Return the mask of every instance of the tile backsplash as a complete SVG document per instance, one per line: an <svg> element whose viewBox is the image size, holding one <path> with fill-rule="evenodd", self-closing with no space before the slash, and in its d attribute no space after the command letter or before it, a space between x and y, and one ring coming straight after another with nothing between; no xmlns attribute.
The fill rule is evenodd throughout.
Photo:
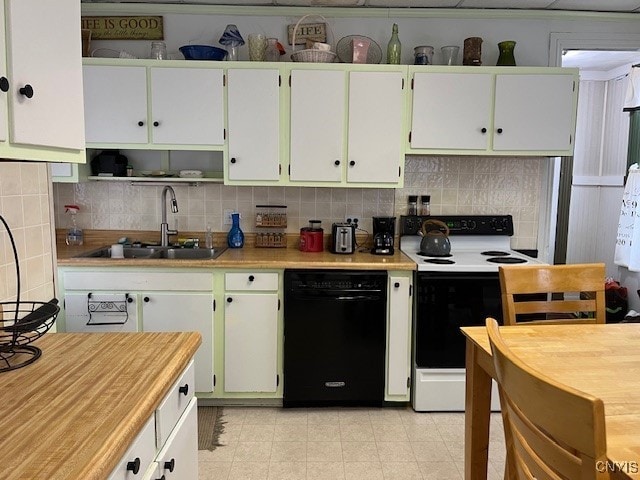
<svg viewBox="0 0 640 480"><path fill-rule="evenodd" d="M372 225L371 216L405 215L408 194L431 195L431 214L513 214L516 233L511 243L514 248L536 248L542 158L504 158L407 156L405 167L405 187L400 189L305 187L239 187L205 183L198 186L174 185L179 208L178 214L168 214L170 228L187 231L204 231L208 225L215 231L228 231L230 226L224 223L225 209L241 212L241 226L245 232L254 232L255 205L287 205L288 222L287 233L295 233L311 219L320 219L325 230L329 230L331 223L343 221L348 217L359 217L361 228L371 232ZM65 203L79 205L78 224L81 228L113 230L159 230L161 218L160 196L162 187L131 185L125 182L88 182L76 184L54 184L54 201L57 228L67 228L70 221L64 210Z"/></svg>
<svg viewBox="0 0 640 480"><path fill-rule="evenodd" d="M50 192L47 165L43 163L26 162L0 161L0 213L9 225L16 244L20 268L21 300L46 301L54 297L52 243L52 231L50 217ZM0 301L15 301L17 284L14 256L10 240L4 225L0 221Z"/></svg>

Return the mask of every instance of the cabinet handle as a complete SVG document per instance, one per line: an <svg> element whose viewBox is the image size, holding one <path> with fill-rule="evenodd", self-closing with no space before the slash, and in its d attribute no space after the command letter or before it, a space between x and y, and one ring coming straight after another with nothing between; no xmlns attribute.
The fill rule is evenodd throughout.
<svg viewBox="0 0 640 480"><path fill-rule="evenodd" d="M127 463L126 470L128 471L132 471L133 475L138 474L138 473L140 469L140 464L141 462L139 457L136 457L134 461L130 461Z"/></svg>
<svg viewBox="0 0 640 480"><path fill-rule="evenodd" d="M33 97L34 93L34 91L31 85L27 84L19 89L19 93L30 99L31 98Z"/></svg>
<svg viewBox="0 0 640 480"><path fill-rule="evenodd" d="M171 460L167 462L166 460L164 463L164 468L165 470L169 470L169 472L173 472L175 467L175 460L173 457Z"/></svg>
<svg viewBox="0 0 640 480"><path fill-rule="evenodd" d="M230 159L230 163L235 164L237 160L236 159L235 157L234 157Z"/></svg>
<svg viewBox="0 0 640 480"><path fill-rule="evenodd" d="M7 78L3 76L4 77L0 77L0 89L2 92L6 92L8 91L10 86L9 82Z"/></svg>
<svg viewBox="0 0 640 480"><path fill-rule="evenodd" d="M232 303L233 299L230 297L229 297L226 299L227 303Z"/></svg>
<svg viewBox="0 0 640 480"><path fill-rule="evenodd" d="M253 282L255 279L254 275L249 275L248 280L250 281L248 282Z"/></svg>
<svg viewBox="0 0 640 480"><path fill-rule="evenodd" d="M143 299L145 303L146 303L150 302L150 298L148 297L144 297L144 299Z"/></svg>
<svg viewBox="0 0 640 480"><path fill-rule="evenodd" d="M350 166L354 166L356 163L355 161L351 160L349 163Z"/></svg>
<svg viewBox="0 0 640 480"><path fill-rule="evenodd" d="M484 126L481 130L481 134L482 132L483 134L487 132L487 130Z"/></svg>
<svg viewBox="0 0 640 480"><path fill-rule="evenodd" d="M144 121L138 121L138 126L140 126L140 127L144 126Z"/></svg>
<svg viewBox="0 0 640 480"><path fill-rule="evenodd" d="M334 163L337 167L338 166L340 165L340 160L335 160Z"/></svg>
<svg viewBox="0 0 640 480"><path fill-rule="evenodd" d="M395 288L399 288L400 287L400 283L399 282L395 282L394 285Z"/></svg>
<svg viewBox="0 0 640 480"><path fill-rule="evenodd" d="M128 303L132 303L133 302L133 298L128 296L127 297L127 301Z"/></svg>
<svg viewBox="0 0 640 480"><path fill-rule="evenodd" d="M179 394L183 394L186 396L187 396L189 387L188 384L184 384L186 385L179 387L179 391L178 389ZM172 471L171 469L170 471Z"/></svg>
<svg viewBox="0 0 640 480"><path fill-rule="evenodd" d="M498 134L499 134L503 133L503 129L501 128L499 128L496 130Z"/></svg>
<svg viewBox="0 0 640 480"><path fill-rule="evenodd" d="M154 127L158 127L160 124L160 122L156 121L154 121L153 124Z"/></svg>

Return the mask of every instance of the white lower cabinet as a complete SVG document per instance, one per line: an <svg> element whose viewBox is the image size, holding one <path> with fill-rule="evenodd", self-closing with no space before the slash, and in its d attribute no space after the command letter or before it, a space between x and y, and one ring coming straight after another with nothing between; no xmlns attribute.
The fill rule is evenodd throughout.
<svg viewBox="0 0 640 480"><path fill-rule="evenodd" d="M409 401L409 395L411 371L411 347L412 299L412 272L390 272L388 283L388 308L386 382L385 401Z"/></svg>
<svg viewBox="0 0 640 480"><path fill-rule="evenodd" d="M202 334L202 342L195 355L195 391L202 392L212 392L214 388L213 371L213 328L214 318L213 273L200 270L183 270L178 272L158 269L139 269L103 268L98 270L84 267L72 268L61 268L59 273L61 296L64 302L63 311L59 317L58 327L60 331L77 332L143 331L152 332L197 331Z"/></svg>
<svg viewBox="0 0 640 480"><path fill-rule="evenodd" d="M278 326L280 304L279 297L279 274L274 272L225 273L224 318L224 392L253 392L276 393L279 384L278 371Z"/></svg>
<svg viewBox="0 0 640 480"><path fill-rule="evenodd" d="M191 388L194 381L194 364L192 360L166 395L152 416L148 419L143 428L134 440L121 460L108 478L108 480L171 480L198 480L197 429L197 401Z"/></svg>

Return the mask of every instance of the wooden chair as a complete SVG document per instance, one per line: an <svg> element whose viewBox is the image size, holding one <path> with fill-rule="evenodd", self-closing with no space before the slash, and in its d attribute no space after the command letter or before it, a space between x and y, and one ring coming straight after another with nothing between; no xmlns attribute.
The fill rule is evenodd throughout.
<svg viewBox="0 0 640 480"><path fill-rule="evenodd" d="M609 478L606 467L606 445L604 403L599 399L554 381L525 364L511 351L502 338L496 320L488 318L486 322L499 389L505 434L510 478L546 480L604 480Z"/></svg>
<svg viewBox="0 0 640 480"><path fill-rule="evenodd" d="M604 289L605 285L605 263L556 265L522 265L500 266L499 271L504 325L513 325L522 322L557 324L564 323L605 323L606 318Z"/></svg>

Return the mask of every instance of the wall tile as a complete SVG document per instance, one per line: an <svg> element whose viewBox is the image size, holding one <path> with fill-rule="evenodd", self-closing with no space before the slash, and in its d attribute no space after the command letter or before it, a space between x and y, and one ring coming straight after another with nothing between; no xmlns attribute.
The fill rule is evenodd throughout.
<svg viewBox="0 0 640 480"><path fill-rule="evenodd" d="M51 251L51 243L52 227L50 223L50 214L48 168L46 164L40 163L0 161L0 213L6 220L13 234L18 254L21 274L21 301L46 301L54 296L53 273L53 263ZM16 299L16 269L12 246L3 224L0 228L0 301L10 301ZM68 186L60 191L60 198L66 200L65 195L74 190Z"/></svg>

